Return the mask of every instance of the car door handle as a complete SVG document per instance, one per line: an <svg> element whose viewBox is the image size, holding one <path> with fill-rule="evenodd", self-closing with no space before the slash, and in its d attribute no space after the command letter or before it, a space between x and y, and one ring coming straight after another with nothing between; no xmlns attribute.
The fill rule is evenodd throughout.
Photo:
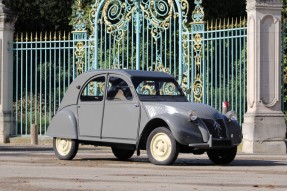
<svg viewBox="0 0 287 191"><path fill-rule="evenodd" d="M138 107L139 107L139 104L136 104L133 106Z"/></svg>

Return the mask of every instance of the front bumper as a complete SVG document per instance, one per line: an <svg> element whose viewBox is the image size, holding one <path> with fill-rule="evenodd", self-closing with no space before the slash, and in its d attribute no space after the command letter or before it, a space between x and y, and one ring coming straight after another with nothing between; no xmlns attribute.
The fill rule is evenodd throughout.
<svg viewBox="0 0 287 191"><path fill-rule="evenodd" d="M235 146L236 146L239 144L235 144L231 141L233 140L227 139L217 139L212 137L212 134L211 136L210 134L209 139L207 143L194 143L187 145L190 147L201 149L218 148L227 148Z"/></svg>

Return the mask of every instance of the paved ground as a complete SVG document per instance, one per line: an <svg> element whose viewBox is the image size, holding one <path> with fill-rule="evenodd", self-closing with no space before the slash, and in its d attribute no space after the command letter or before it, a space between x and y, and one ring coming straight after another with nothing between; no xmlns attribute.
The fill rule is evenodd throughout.
<svg viewBox="0 0 287 191"><path fill-rule="evenodd" d="M212 164L208 159L206 155L197 156L190 154L182 154L173 166L156 166L148 162L146 154L139 157L134 156L130 161L125 162L117 161L108 148L98 147L81 147L75 159L71 161L61 161L56 159L50 146L20 146L0 145L0 190L7 191L16 190L27 191L44 190L42 191L59 190L121 190L125 191L130 190L174 190L178 191L183 190L207 191L228 190L252 191L263 190L287 190L287 155L256 155L238 154L236 160L228 166L217 166Z"/></svg>

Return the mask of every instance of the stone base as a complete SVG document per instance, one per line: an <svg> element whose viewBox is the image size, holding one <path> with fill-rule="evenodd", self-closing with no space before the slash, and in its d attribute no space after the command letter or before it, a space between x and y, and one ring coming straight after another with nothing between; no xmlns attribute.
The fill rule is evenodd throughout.
<svg viewBox="0 0 287 191"><path fill-rule="evenodd" d="M11 113L9 112L5 113L0 113L0 143L9 143L10 130L11 124Z"/></svg>
<svg viewBox="0 0 287 191"><path fill-rule="evenodd" d="M244 117L244 123L242 124L243 140L242 152L251 153L276 154L286 154L286 146L285 142L286 128L285 120L283 115L278 113L272 114L246 114Z"/></svg>
<svg viewBox="0 0 287 191"><path fill-rule="evenodd" d="M272 154L286 154L286 145L285 141L270 141L266 142L254 141L243 140L242 151L242 152L249 153L253 153Z"/></svg>

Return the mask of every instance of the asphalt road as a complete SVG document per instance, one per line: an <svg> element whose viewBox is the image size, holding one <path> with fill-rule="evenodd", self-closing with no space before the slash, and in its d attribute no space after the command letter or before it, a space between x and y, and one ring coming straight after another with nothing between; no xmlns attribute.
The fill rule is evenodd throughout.
<svg viewBox="0 0 287 191"><path fill-rule="evenodd" d="M133 190L174 190L179 191L183 190L208 191L230 191L241 190L239 191L287 190L287 155L250 155L239 153L234 162L227 166L221 166L213 165L208 159L206 155L181 154L175 164L171 166L156 166L148 162L146 154L142 154L140 157L134 156L131 160L124 162L116 160L109 148L86 146L81 146L79 151L75 159L71 161L61 161L55 158L51 147L47 146L20 146L0 145L0 190L6 191L17 190L25 191L48 190L114 190L124 191Z"/></svg>

